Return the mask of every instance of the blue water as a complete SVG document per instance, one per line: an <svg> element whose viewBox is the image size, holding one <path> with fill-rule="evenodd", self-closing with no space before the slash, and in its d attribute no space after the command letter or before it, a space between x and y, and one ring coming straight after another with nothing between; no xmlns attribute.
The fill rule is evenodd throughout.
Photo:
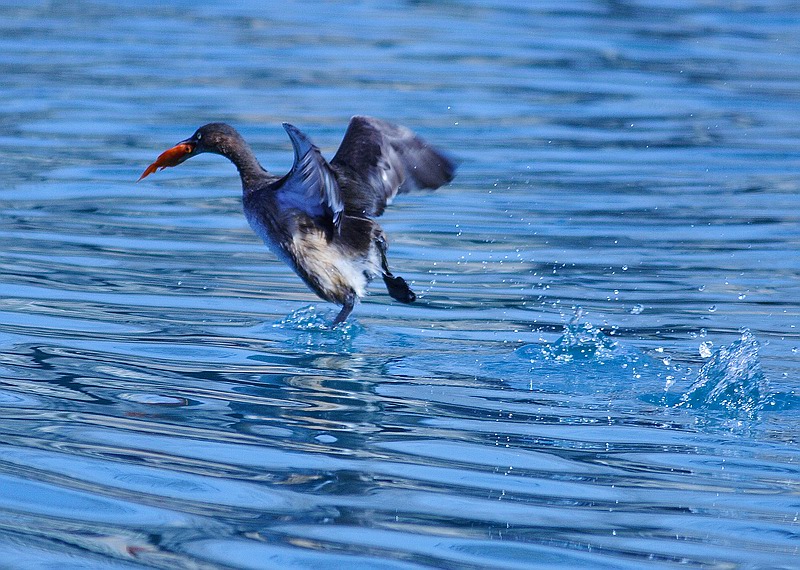
<svg viewBox="0 0 800 570"><path fill-rule="evenodd" d="M800 568L800 255L800 10L793 2L511 2L506 0L430 2L2 2L0 13L0 568L257 569ZM331 157L351 114L375 115L407 125L459 158L459 174L450 187L398 198L383 218L394 271L412 283L420 298L412 307L395 303L377 282L345 328L328 330L337 308L317 299L246 227L235 169L221 157L204 156L134 183L155 156L208 121L223 120L238 126L266 166L278 174L291 167L292 151L280 122L297 124Z"/></svg>

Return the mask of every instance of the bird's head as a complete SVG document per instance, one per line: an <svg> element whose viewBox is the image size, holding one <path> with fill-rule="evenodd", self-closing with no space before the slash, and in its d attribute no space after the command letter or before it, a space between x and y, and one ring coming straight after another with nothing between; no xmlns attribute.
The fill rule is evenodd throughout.
<svg viewBox="0 0 800 570"><path fill-rule="evenodd" d="M142 174L138 180L141 180L157 170L179 165L190 158L202 153L209 152L227 156L229 150L241 137L233 127L224 123L210 123L201 127L190 137L163 152Z"/></svg>

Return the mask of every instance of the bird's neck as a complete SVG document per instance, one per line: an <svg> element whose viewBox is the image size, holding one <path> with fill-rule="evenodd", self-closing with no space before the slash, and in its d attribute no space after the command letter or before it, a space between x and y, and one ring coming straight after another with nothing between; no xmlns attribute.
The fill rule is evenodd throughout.
<svg viewBox="0 0 800 570"><path fill-rule="evenodd" d="M241 137L229 141L224 147L220 149L220 153L227 158L236 166L241 178L244 193L246 194L255 190L260 186L259 182L269 176L268 172L261 166L252 150L249 146Z"/></svg>

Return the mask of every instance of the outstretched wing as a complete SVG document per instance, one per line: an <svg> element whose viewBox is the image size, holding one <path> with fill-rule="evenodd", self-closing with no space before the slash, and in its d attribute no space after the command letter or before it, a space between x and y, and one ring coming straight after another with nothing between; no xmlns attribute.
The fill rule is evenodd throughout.
<svg viewBox="0 0 800 570"><path fill-rule="evenodd" d="M331 163L346 191L342 195L347 212L356 215L378 216L382 214L386 206L397 194L420 188L436 189L454 178L455 166L453 162L407 128L374 118L356 115L351 120L341 145Z"/></svg>
<svg viewBox="0 0 800 570"><path fill-rule="evenodd" d="M338 231L344 207L340 189L330 165L322 156L318 148L312 144L306 135L292 125L283 123L294 147L295 158L293 167L283 180L277 192L277 198L281 208L292 208L305 212L311 217L329 220Z"/></svg>

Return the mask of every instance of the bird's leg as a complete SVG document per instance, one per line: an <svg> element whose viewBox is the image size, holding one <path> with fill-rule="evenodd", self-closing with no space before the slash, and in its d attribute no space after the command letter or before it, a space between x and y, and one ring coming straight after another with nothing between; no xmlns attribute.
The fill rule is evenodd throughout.
<svg viewBox="0 0 800 570"><path fill-rule="evenodd" d="M381 235L376 238L374 242L378 249L380 255L383 274L390 277L394 277L393 276L389 268L387 259L386 255L388 247L385 238Z"/></svg>
<svg viewBox="0 0 800 570"><path fill-rule="evenodd" d="M386 255L387 245L383 236L379 236L375 241L377 247L381 258L381 264L383 273L382 277L389 293L393 298L403 303L412 303L416 300L416 296L402 277L393 275L389 268Z"/></svg>
<svg viewBox="0 0 800 570"><path fill-rule="evenodd" d="M355 306L357 299L356 295L349 295L346 300L341 310L334 320L332 324L332 328L336 327L340 324L344 322L353 310Z"/></svg>

